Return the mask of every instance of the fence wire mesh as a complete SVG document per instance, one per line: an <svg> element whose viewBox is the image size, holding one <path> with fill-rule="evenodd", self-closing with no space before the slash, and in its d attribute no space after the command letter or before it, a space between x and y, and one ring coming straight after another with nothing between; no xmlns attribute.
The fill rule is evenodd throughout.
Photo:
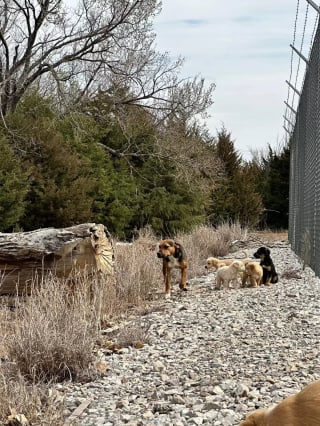
<svg viewBox="0 0 320 426"><path fill-rule="evenodd" d="M305 74L303 86L297 111L295 124L290 143L291 150L290 173L289 225L289 240L294 251L301 259L315 271L316 275L320 277L320 156L320 25L318 25Z"/></svg>

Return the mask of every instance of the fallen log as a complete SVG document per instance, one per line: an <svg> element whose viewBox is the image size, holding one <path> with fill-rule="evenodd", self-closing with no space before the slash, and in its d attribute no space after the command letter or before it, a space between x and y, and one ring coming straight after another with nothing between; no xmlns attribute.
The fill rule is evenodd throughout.
<svg viewBox="0 0 320 426"><path fill-rule="evenodd" d="M114 271L114 251L111 237L105 226L101 224L88 223L60 229L52 228L40 229L28 232L8 233L0 233L0 295L16 295L29 294L30 288L35 279L40 280L50 272L59 277L69 277L73 273L93 273L97 272L102 274L113 275Z"/></svg>

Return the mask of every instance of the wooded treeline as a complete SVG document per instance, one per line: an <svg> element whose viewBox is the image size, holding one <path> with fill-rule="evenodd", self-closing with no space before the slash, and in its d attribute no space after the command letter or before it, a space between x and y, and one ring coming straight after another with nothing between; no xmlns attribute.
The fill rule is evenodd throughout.
<svg viewBox="0 0 320 426"><path fill-rule="evenodd" d="M155 51L152 21L161 6L157 0L124 1L112 0L81 0L75 10L67 9L62 0L24 1L3 0L0 7L0 93L1 107L0 136L0 231L27 230L50 226L61 228L84 222L105 223L112 234L120 238L132 238L140 228L150 225L156 233L166 235L188 230L200 223L239 222L246 226L288 227L289 147L283 147L276 152L267 146L265 153L255 153L252 162L244 161L236 151L231 134L223 127L214 135L210 135L203 121L213 100L214 87L206 85L203 79L184 80L179 77L182 59L172 62L169 56Z"/></svg>

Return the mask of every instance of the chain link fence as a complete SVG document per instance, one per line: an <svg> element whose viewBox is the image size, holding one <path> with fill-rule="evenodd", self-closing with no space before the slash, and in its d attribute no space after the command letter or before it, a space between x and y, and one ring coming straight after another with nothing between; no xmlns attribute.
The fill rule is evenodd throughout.
<svg viewBox="0 0 320 426"><path fill-rule="evenodd" d="M297 111L294 130L291 138L290 183L289 222L289 240L294 251L301 259L315 271L316 275L320 277L320 150L320 24L315 35L305 75L304 82Z"/></svg>

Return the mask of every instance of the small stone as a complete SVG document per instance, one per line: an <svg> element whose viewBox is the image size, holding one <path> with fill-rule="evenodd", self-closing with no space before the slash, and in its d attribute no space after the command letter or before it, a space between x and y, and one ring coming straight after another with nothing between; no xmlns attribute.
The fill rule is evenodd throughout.
<svg viewBox="0 0 320 426"><path fill-rule="evenodd" d="M220 386L214 386L212 392L216 395L222 395L224 392L221 388Z"/></svg>
<svg viewBox="0 0 320 426"><path fill-rule="evenodd" d="M149 420L154 418L154 413L150 410L147 411L143 413L143 417L144 419L148 419Z"/></svg>
<svg viewBox="0 0 320 426"><path fill-rule="evenodd" d="M209 271L205 277L193 278L189 287L190 291L182 295L173 279L171 303L165 303L162 296L152 301L156 309L148 309L145 315L138 317L130 311L102 338L94 355L103 362L108 355L108 368L91 382L67 382L53 386L61 395L66 418L83 405L89 404L78 417L79 426L115 425L138 426L182 426L191 425L234 426L240 424L246 414L260 407L269 407L295 393L306 384L319 378L320 281L310 269L303 270L288 244L274 242L271 247L271 255L280 277L279 283L260 287L217 291L210 289L215 281L216 271ZM138 320L148 325L148 344L139 350L132 347L122 352L111 339L116 339L116 333ZM287 269L298 270L303 281L292 276L282 281L281 275ZM250 258L256 247L258 240L254 239L247 248ZM234 252L233 257L243 258L243 252Z"/></svg>

